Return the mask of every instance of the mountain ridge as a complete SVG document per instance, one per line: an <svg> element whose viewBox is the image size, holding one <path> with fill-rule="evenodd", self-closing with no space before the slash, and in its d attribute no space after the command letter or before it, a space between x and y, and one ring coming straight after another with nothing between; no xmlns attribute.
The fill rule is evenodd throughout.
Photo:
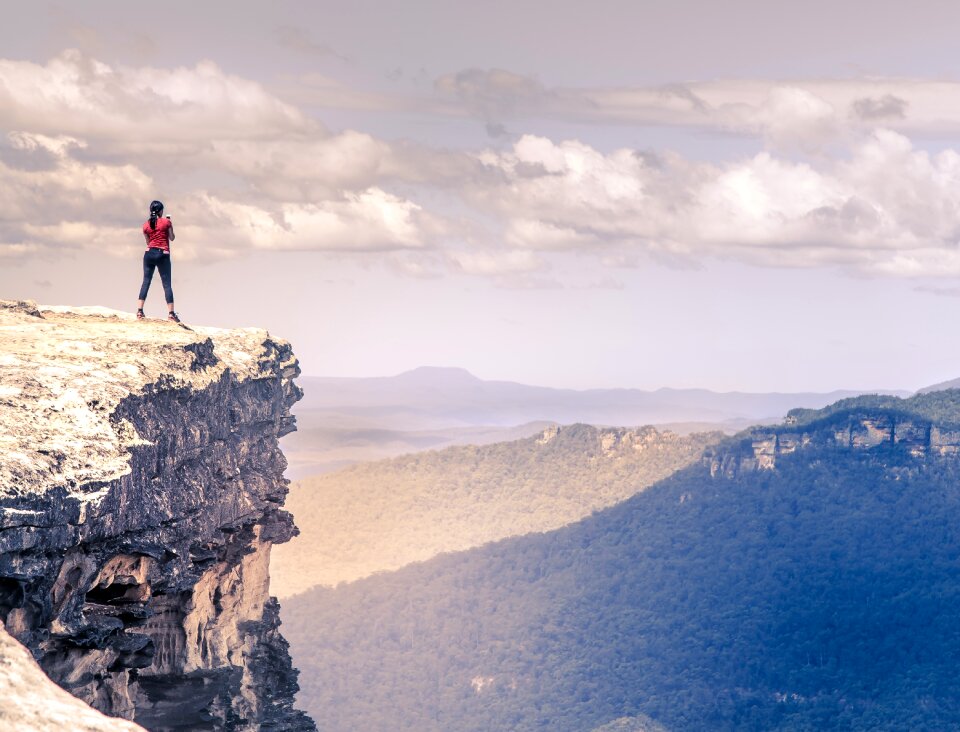
<svg viewBox="0 0 960 732"><path fill-rule="evenodd" d="M581 422L595 425L624 426L685 422L722 422L728 420L762 420L780 418L792 407L823 407L841 398L859 395L860 391L750 393L737 391L719 392L698 388L687 389L664 387L654 390L626 388L562 389L529 385L510 381L488 381L480 379L464 369L441 367L422 367L390 377L301 377L306 396L297 411L298 415L325 412L366 417L379 412L390 414L407 413L411 419L433 418L433 426L461 426L467 424L511 425L540 420L569 424ZM904 396L908 392L888 392Z"/></svg>

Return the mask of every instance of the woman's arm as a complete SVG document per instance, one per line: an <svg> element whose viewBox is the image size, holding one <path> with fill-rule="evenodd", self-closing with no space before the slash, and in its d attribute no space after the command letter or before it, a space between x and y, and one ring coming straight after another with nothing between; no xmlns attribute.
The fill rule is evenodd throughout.
<svg viewBox="0 0 960 732"><path fill-rule="evenodd" d="M175 235L172 222L168 216L168 221L170 221L169 236L169 241L172 241L176 239Z"/></svg>

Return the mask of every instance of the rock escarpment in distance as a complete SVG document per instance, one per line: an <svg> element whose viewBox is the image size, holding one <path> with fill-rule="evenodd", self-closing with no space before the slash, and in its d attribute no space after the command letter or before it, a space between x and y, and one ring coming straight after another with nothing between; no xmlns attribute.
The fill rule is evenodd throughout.
<svg viewBox="0 0 960 732"><path fill-rule="evenodd" d="M268 595L270 547L296 534L291 516L281 508L287 488L278 438L295 428L288 409L301 395L293 380L300 372L289 345L260 330L188 329L164 322L137 322L131 316L102 309L38 308L30 303L0 303L0 615L9 633L31 650L50 679L107 715L130 719L154 731L180 729L315 729L311 720L292 706L297 683L279 627L278 604Z"/></svg>
<svg viewBox="0 0 960 732"><path fill-rule="evenodd" d="M772 470L780 459L799 450L822 448L837 450L865 450L884 445L901 447L915 457L960 455L960 389L944 389L919 392L908 400L886 395L865 395L839 401L821 410L797 408L790 411L782 425L752 428L707 449L702 462L709 467L711 475L732 478L744 472Z"/></svg>

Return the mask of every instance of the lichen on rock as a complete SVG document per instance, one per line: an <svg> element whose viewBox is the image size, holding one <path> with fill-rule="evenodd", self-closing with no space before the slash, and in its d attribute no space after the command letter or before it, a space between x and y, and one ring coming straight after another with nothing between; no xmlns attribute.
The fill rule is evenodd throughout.
<svg viewBox="0 0 960 732"><path fill-rule="evenodd" d="M289 409L301 394L293 381L300 371L290 346L259 329L184 328L168 322L136 321L132 316L99 308L40 308L31 303L1 302L0 307L0 616L10 634L29 648L53 681L103 713L136 721L149 729L315 729L312 721L292 707L297 680L278 629L277 602L269 597L270 546L296 534L291 516L281 508L288 488L278 438L295 428Z"/></svg>

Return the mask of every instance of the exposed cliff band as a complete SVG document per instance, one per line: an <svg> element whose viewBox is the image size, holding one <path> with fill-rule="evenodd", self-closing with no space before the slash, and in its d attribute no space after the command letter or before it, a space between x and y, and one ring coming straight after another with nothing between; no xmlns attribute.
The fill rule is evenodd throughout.
<svg viewBox="0 0 960 732"><path fill-rule="evenodd" d="M278 438L295 428L289 409L301 394L292 381L300 372L289 345L260 330L185 329L167 323L138 323L127 315L99 309L38 309L29 303L0 303L0 615L9 633L27 646L53 681L104 713L136 721L150 730L251 729L313 730L313 722L292 707L297 682L279 626L277 601L269 597L268 564L271 544L289 540L297 531L282 504L287 489Z"/></svg>
<svg viewBox="0 0 960 732"><path fill-rule="evenodd" d="M960 425L939 424L932 419L891 408L872 408L857 406L837 410L810 422L800 422L794 412L789 414L783 425L768 428L757 427L704 452L703 462L710 470L711 475L732 478L744 472L775 469L778 457L811 446L822 446L840 449L861 450L886 445L900 446L916 457L927 455L943 456L960 454ZM807 410L794 410L799 414Z"/></svg>

